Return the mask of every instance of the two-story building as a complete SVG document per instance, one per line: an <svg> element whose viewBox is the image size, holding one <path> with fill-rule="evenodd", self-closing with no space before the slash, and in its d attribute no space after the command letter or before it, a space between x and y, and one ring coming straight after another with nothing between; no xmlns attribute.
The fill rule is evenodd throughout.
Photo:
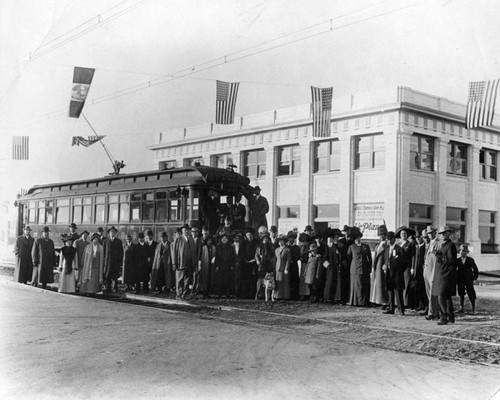
<svg viewBox="0 0 500 400"><path fill-rule="evenodd" d="M376 240L377 227L384 222L390 231L404 225L421 230L428 225L434 226L449 225L454 231L453 240L459 243L468 243L482 271L500 268L498 214L500 195L497 167L500 144L500 120L495 119L494 127L466 130L465 125L465 105L404 87L345 99L334 97L331 125L332 135L328 138L312 138L311 105L306 105L249 116L238 117L233 125L225 126L204 125L156 135L151 146L155 169L196 163L224 167L231 163L237 165L240 173L251 178L251 185L259 185L271 204L268 221L284 233L297 226L301 232L305 225L311 224L316 230L347 225L357 225L363 230L365 240Z"/></svg>

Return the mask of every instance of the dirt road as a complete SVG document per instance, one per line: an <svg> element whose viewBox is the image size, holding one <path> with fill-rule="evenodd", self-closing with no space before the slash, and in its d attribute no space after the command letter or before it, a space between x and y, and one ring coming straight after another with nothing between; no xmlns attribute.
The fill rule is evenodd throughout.
<svg viewBox="0 0 500 400"><path fill-rule="evenodd" d="M57 294L0 280L1 378L0 396L4 399L139 399L162 398L193 399L327 399L491 399L500 387L500 370L495 367L459 364L428 357L379 349L307 334L307 329L270 329L265 325L217 319L206 315L154 309Z"/></svg>

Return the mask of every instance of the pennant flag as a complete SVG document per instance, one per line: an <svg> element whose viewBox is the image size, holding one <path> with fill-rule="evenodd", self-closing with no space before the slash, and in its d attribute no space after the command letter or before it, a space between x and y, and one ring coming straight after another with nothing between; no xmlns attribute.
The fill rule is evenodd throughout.
<svg viewBox="0 0 500 400"><path fill-rule="evenodd" d="M14 136L12 146L12 154L13 160L29 160L29 136Z"/></svg>
<svg viewBox="0 0 500 400"><path fill-rule="evenodd" d="M79 146L81 145L85 147L88 147L101 140L106 136L89 136L88 139L83 138L85 137L79 136L74 136L72 139L72 146Z"/></svg>
<svg viewBox="0 0 500 400"><path fill-rule="evenodd" d="M469 94L466 112L466 125L467 129L479 127L492 126L498 87L500 79L496 79L498 80L470 82L469 85Z"/></svg>
<svg viewBox="0 0 500 400"><path fill-rule="evenodd" d="M216 107L216 124L234 124L234 119L235 107L239 85L239 82L231 83L217 80Z"/></svg>
<svg viewBox="0 0 500 400"><path fill-rule="evenodd" d="M81 112L82 112L87 95L94 75L95 69L89 68L74 67L74 71L73 84L70 104L69 117L75 118L79 118Z"/></svg>
<svg viewBox="0 0 500 400"><path fill-rule="evenodd" d="M331 118L332 100L333 88L319 88L311 86L312 102L313 131L313 137L329 137L331 134Z"/></svg>

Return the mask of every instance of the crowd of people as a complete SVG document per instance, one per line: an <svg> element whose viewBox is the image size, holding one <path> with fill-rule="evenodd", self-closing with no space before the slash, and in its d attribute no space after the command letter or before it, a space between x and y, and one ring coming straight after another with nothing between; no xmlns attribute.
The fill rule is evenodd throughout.
<svg viewBox="0 0 500 400"><path fill-rule="evenodd" d="M457 249L450 239L450 229L444 225L437 230L429 226L420 233L404 227L394 232L381 225L378 229L379 240L373 251L362 241L363 233L356 227L344 226L343 230L330 228L318 236L308 224L302 233L295 230L279 236L277 226L253 228L234 227L231 215L226 217L213 236L207 226L198 227L185 225L177 229L171 238L165 231L160 232L156 242L152 230L138 233L136 243L131 235L127 235L124 242L119 238L115 227L108 228L106 238L102 228L91 235L87 230L78 235L76 224L70 224L70 231L62 236L63 247L55 250L48 226L44 227L39 238L33 240L29 226L24 228L24 234L17 239L15 248L16 260L15 281L45 287L54 281L53 268L56 263L54 255L59 254L59 292L92 295L101 291L117 291L120 276L125 290L139 293L172 294L178 299L218 297L279 301L284 300L306 300L312 302L338 303L361 307L380 306L383 313L404 315L407 309L418 311L428 320L436 320L442 325L456 320L452 300L458 290L461 305L457 312L464 312L464 298L467 293L474 313L476 295L473 282L478 276L478 269L465 244L461 245L457 255Z"/></svg>

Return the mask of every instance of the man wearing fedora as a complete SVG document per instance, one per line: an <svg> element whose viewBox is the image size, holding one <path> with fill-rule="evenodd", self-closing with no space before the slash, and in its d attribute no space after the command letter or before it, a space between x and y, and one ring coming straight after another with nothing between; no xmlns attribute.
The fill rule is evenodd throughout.
<svg viewBox="0 0 500 400"><path fill-rule="evenodd" d="M75 223L71 223L69 226L70 231L69 236L71 236L73 240L73 242L80 238L80 235L76 232L77 230L77 226Z"/></svg>
<svg viewBox="0 0 500 400"><path fill-rule="evenodd" d="M123 258L123 244L121 240L116 237L117 229L113 226L107 230L109 237L104 242L104 279L106 283L106 290L111 293L113 282L116 290L117 285L117 281L120 275Z"/></svg>
<svg viewBox="0 0 500 400"><path fill-rule="evenodd" d="M473 283L478 277L479 271L474 259L468 256L469 252L468 246L466 244L462 244L459 249L459 253L460 257L457 262L457 282L458 294L460 298L460 307L457 313L464 313L464 300L466 292L471 303L473 315L475 312L475 306L476 294Z"/></svg>
<svg viewBox="0 0 500 400"><path fill-rule="evenodd" d="M441 237L441 244L439 248L435 253L436 257L436 261L434 275L434 281L432 287L432 294L437 296L440 315L438 325L444 325L449 322L454 323L455 319L452 297L456 295L456 274L457 252L455 245L450 239L451 229L447 226L441 226L437 232Z"/></svg>
<svg viewBox="0 0 500 400"><path fill-rule="evenodd" d="M250 203L250 206L252 218L252 227L257 230L261 226L268 227L266 215L269 211L269 204L266 198L261 195L261 188L255 185L253 198Z"/></svg>
<svg viewBox="0 0 500 400"><path fill-rule="evenodd" d="M172 252L172 267L175 271L176 285L176 299L183 299L187 296L189 296L189 285L192 284L192 276L197 265L197 258L196 245L191 234L191 230L188 224L185 224L182 228L182 233L174 242Z"/></svg>
<svg viewBox="0 0 500 400"><path fill-rule="evenodd" d="M19 236L16 240L14 249L14 253L16 257L16 263L14 273L14 280L15 282L27 284L32 277L33 268L32 257L32 248L34 244L34 240L31 236L31 230L30 226L26 226L23 230L23 235Z"/></svg>
<svg viewBox="0 0 500 400"><path fill-rule="evenodd" d="M32 278L32 285L36 286L40 283L45 290L48 283L54 283L53 273L53 269L55 265L55 255L54 242L49 237L49 227L45 226L42 230L41 237L37 238L34 242L32 250L33 271Z"/></svg>

